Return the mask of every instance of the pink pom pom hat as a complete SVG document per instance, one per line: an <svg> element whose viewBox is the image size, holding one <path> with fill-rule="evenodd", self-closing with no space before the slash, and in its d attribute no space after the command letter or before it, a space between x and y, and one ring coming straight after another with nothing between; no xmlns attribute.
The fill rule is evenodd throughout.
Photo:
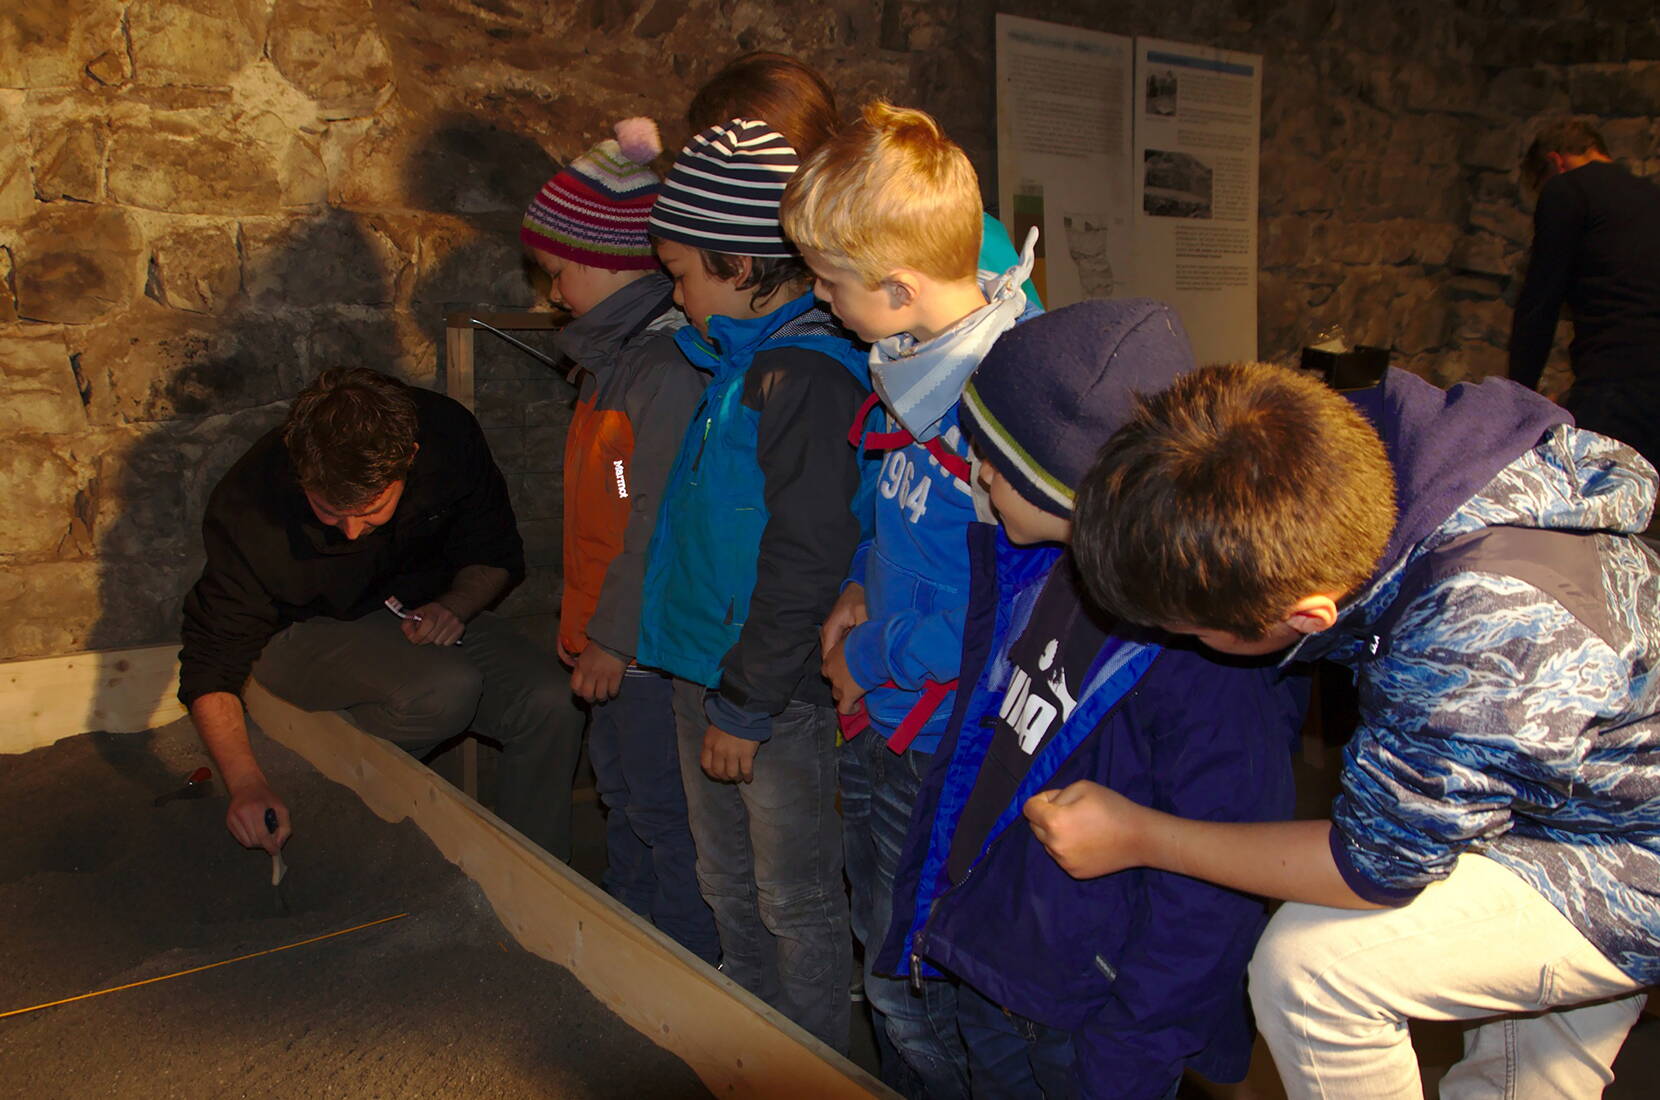
<svg viewBox="0 0 1660 1100"><path fill-rule="evenodd" d="M592 267L614 270L649 270L658 266L645 225L661 183L648 165L662 150L656 123L645 117L624 119L615 126L616 137L600 141L551 178L528 207L520 232L524 245Z"/></svg>

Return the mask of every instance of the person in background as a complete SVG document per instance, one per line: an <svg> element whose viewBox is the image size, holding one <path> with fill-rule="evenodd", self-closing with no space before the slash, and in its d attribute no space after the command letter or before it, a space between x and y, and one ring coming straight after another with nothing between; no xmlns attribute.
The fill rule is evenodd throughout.
<svg viewBox="0 0 1660 1100"><path fill-rule="evenodd" d="M1613 164L1600 133L1583 121L1568 119L1543 126L1523 157L1523 184L1536 195L1533 239L1525 279L1515 307L1509 349L1509 377L1525 386L1536 389L1549 354L1562 307L1567 305L1574 329L1570 352L1574 383L1561 399L1578 426L1627 442L1652 464L1660 464L1660 186Z"/></svg>

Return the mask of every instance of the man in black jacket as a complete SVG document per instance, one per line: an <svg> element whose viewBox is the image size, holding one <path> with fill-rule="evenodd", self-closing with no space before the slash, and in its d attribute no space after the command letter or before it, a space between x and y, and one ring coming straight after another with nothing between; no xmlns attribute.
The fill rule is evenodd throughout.
<svg viewBox="0 0 1660 1100"><path fill-rule="evenodd" d="M359 726L418 755L469 729L503 744L498 808L503 818L560 859L569 858L571 790L582 723L556 663L536 653L523 637L485 611L524 577L523 550L505 484L475 419L458 402L361 367L326 371L296 399L285 425L260 439L225 475L210 498L203 526L207 565L185 603L180 695L231 793L226 825L241 844L276 851L290 834L289 810L270 788L250 749L240 695L250 671L266 688L308 710L344 709ZM389 596L407 608L402 619L386 609ZM268 830L266 812L274 809L278 828Z"/></svg>
<svg viewBox="0 0 1660 1100"><path fill-rule="evenodd" d="M1546 125L1539 132L1521 164L1524 183L1537 192L1533 242L1526 278L1515 308L1510 345L1510 378L1535 389L1550 350L1562 305L1569 306L1574 328L1570 353L1575 381L1561 401L1581 427L1630 443L1652 463L1660 463L1660 230L1660 187L1613 164L1600 134L1587 123L1571 119Z"/></svg>

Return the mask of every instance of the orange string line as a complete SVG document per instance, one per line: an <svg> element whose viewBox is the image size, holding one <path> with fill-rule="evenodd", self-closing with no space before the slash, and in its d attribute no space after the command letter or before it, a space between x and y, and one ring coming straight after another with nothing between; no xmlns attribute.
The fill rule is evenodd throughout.
<svg viewBox="0 0 1660 1100"><path fill-rule="evenodd" d="M168 974L23 1008L0 1012L0 1019L23 1014L175 978L300 947L406 917L406 912L371 921L348 928L299 941Z"/></svg>

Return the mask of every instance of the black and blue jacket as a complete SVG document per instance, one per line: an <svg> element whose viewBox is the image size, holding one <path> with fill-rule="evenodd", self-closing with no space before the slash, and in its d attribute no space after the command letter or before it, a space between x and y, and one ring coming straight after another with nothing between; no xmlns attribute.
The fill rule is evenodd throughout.
<svg viewBox="0 0 1660 1100"><path fill-rule="evenodd" d="M1088 778L1134 800L1183 817L1238 821L1286 819L1293 810L1291 753L1307 699L1306 680L1265 664L1209 656L1194 644L1141 638L1103 648L1067 721L1038 752L1026 780L997 819L988 840L960 884L950 886L944 870L952 838L992 738L993 723L1011 675L1008 647L1021 635L1051 567L1071 568L1058 549L1013 547L996 527L971 530L972 577L961 681L965 685L919 798L894 885L894 922L876 960L879 973L948 972L1011 1012L1073 1033L1081 1090L1090 1096L1161 1097L1187 1065L1215 1080L1238 1080L1248 1067L1252 1038L1244 986L1245 968L1267 917L1263 900L1175 874L1141 868L1083 881L1065 873L1034 838L1020 808L1030 795Z"/></svg>

